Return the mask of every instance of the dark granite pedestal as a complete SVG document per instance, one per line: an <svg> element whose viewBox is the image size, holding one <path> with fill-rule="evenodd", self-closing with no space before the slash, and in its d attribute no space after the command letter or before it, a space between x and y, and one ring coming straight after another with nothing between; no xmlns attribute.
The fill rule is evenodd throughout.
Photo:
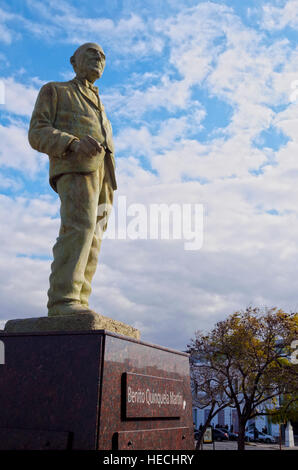
<svg viewBox="0 0 298 470"><path fill-rule="evenodd" d="M94 450L130 449L134 450L193 450L194 443L188 355L102 330L97 331L32 333L1 333L0 338L5 348L5 364L0 365L0 449L58 450L63 449Z"/></svg>

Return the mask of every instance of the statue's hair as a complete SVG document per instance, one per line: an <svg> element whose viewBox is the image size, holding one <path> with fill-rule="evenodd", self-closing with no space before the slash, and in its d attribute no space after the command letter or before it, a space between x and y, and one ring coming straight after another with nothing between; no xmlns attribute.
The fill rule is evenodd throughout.
<svg viewBox="0 0 298 470"><path fill-rule="evenodd" d="M74 53L70 58L70 61L73 66L75 65L76 58L80 53L89 48L94 48L99 50L105 59L105 55L103 50L101 46L95 43L87 42L89 43L85 43L77 48Z"/></svg>

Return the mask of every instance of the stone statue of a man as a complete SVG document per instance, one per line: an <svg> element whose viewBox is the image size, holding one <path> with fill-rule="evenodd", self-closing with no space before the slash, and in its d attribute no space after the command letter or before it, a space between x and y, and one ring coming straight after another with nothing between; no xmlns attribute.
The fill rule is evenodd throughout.
<svg viewBox="0 0 298 470"><path fill-rule="evenodd" d="M29 142L34 149L49 155L50 169L50 184L59 195L61 202L61 225L59 235L53 249L54 258L50 278L50 287L48 293L48 316L74 314L84 312L89 312L88 301L91 291L91 282L96 269L103 231L106 229L107 217L113 201L113 192L116 188L114 151L111 126L98 95L98 88L92 84L102 75L105 64L105 56L101 47L93 43L85 43L77 49L70 60L76 74L75 78L67 82L51 82L43 86L39 93L31 119L29 133Z"/></svg>

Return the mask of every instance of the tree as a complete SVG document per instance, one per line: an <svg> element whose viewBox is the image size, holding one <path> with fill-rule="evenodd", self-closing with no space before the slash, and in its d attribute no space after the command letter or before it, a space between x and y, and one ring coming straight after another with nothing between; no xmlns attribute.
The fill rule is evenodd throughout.
<svg viewBox="0 0 298 470"><path fill-rule="evenodd" d="M298 378L297 364L292 364L288 359L290 352L291 345L298 337L298 319L297 314L288 314L277 308L255 308L249 307L244 311L236 312L223 321L217 323L213 329L206 335L198 330L188 346L188 351L197 361L198 370L203 368L207 371L221 383L222 392L232 404L237 411L239 423L238 450L245 450L245 430L248 420L260 415L268 414L264 404L275 397L293 393L297 390Z"/></svg>
<svg viewBox="0 0 298 470"><path fill-rule="evenodd" d="M289 422L292 423L298 421L298 395L297 391L293 394L288 394L279 398L279 400L275 402L275 406L267 409L269 418L272 423L279 424L279 434L280 448L282 444L281 429L281 424L285 425Z"/></svg>
<svg viewBox="0 0 298 470"><path fill-rule="evenodd" d="M268 408L267 411L269 416L272 423L285 424L289 421L294 422L298 422L298 393L294 394L288 394L282 397L281 398L279 406L274 408Z"/></svg>
<svg viewBox="0 0 298 470"><path fill-rule="evenodd" d="M205 363L201 362L203 358L199 358L199 363L197 359L194 355L191 359L190 370L193 401L193 405L200 409L204 409L208 408L209 411L206 419L203 425L197 441L196 448L199 449L205 432L207 428L210 424L212 419L216 416L218 412L231 405L231 401L225 393L225 376L212 370Z"/></svg>

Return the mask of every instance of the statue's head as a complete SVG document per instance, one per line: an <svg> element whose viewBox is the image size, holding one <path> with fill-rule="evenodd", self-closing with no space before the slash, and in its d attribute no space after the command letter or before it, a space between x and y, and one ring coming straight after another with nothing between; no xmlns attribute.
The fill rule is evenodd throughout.
<svg viewBox="0 0 298 470"><path fill-rule="evenodd" d="M94 43L86 43L77 48L73 55L70 59L70 61L77 76L81 78L85 78L92 83L96 80L101 77L105 66L105 55L103 49L98 44Z"/></svg>

